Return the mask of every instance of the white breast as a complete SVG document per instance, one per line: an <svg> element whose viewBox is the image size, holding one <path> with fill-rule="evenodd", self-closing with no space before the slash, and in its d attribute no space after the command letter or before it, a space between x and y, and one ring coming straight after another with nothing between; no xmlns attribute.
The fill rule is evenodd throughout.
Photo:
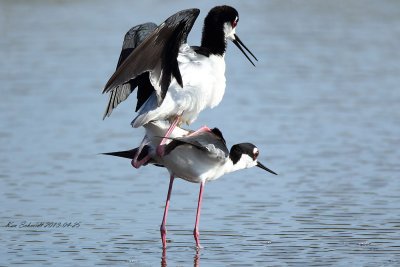
<svg viewBox="0 0 400 267"><path fill-rule="evenodd" d="M224 57L220 56L212 55L208 57L195 53L191 47L184 43L180 48L178 56L178 61L183 83L183 89L173 77L169 88L162 105L151 112L149 121L156 119L164 119L175 115L184 111L181 121L189 124L193 122L201 111L208 107L212 108L220 103L224 94L226 85L225 72L225 64ZM151 79L153 86L158 84L153 75ZM167 114L165 118L160 118Z"/></svg>
<svg viewBox="0 0 400 267"><path fill-rule="evenodd" d="M203 152L196 148L188 146L180 146L172 150L170 154L158 159L169 171L174 177L178 177L194 183L199 183L203 181L210 181L218 178L225 174L224 167L227 161L226 157L217 158L213 155Z"/></svg>

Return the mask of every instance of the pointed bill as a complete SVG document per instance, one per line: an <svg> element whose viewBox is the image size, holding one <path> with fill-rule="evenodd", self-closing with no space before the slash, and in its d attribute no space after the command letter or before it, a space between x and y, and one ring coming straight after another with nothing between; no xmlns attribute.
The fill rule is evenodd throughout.
<svg viewBox="0 0 400 267"><path fill-rule="evenodd" d="M268 168L264 166L264 165L259 162L257 162L256 166L269 172L276 175L278 174Z"/></svg>
<svg viewBox="0 0 400 267"><path fill-rule="evenodd" d="M253 62L243 49L244 48L245 48L247 52L248 52L252 55L257 62L258 60L254 55L244 44L236 34L234 34L234 39L232 39L232 41L241 51L251 63L252 63L254 67L256 65Z"/></svg>

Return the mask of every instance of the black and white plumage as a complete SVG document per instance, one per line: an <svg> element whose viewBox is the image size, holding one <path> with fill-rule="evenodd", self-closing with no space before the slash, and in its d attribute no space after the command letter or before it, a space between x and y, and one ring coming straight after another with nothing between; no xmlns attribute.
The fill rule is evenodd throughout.
<svg viewBox="0 0 400 267"><path fill-rule="evenodd" d="M213 108L221 102L225 89L225 63L224 58L227 39L232 40L246 56L251 61L244 51L241 46L251 53L243 44L235 33L236 25L239 19L237 11L233 8L228 6L219 6L210 10L204 22L201 47L190 46L186 43L187 37L199 13L199 9L189 9L178 12L154 29L155 24L143 24L135 27L127 34L128 40L136 40L132 44L125 39L117 69L105 86L103 93L111 93L104 117L109 116L114 108L121 102L126 99L133 90L138 86L137 95L138 101L136 106L137 116L132 122L132 127L138 127L154 120L172 120L177 115L182 115L179 120L188 124L195 120L200 112L207 107Z"/></svg>
<svg viewBox="0 0 400 267"><path fill-rule="evenodd" d="M258 161L258 156L259 152L257 147L250 143L241 143L235 145L229 150L223 137L219 129L206 130L191 136L193 131L178 127L165 146L165 152L164 156L159 156L155 151L160 139L163 137L159 135L169 126L165 121L156 121L150 123L145 126L147 140L139 154L139 159L143 158L150 154L151 157L148 163L167 168L172 176L181 178L190 182L198 183L211 181L231 172L256 166L275 174ZM135 154L139 152L137 148L131 150L118 152L105 153L105 154L133 159Z"/></svg>
<svg viewBox="0 0 400 267"><path fill-rule="evenodd" d="M109 101L103 119L111 114L112 110L117 107L118 104L127 99L127 98L137 86L138 87L137 94L137 103L135 111L137 111L150 96L154 90L150 82L149 78L149 74L150 73L146 72L131 80L119 86L110 92ZM116 70L141 43L157 28L156 24L151 22L136 26L130 29L125 35L123 44L119 59L117 65Z"/></svg>
<svg viewBox="0 0 400 267"><path fill-rule="evenodd" d="M243 143L234 145L229 151L221 132L215 127L212 131L205 127L203 131L193 134L195 132L177 127L167 142L164 155L160 157L155 151L159 141L159 134L164 132L168 125L165 121L156 121L145 124L146 132L146 136L140 147L130 150L117 152L105 153L104 154L132 159L132 165L136 166L134 162L138 157L138 160L146 159L146 162L158 166L167 168L170 174L170 182L164 214L160 229L163 247L166 248L166 220L174 178L179 177L190 182L200 183L200 190L194 231L193 231L197 247L201 247L199 241L199 233L198 226L204 185L205 183L216 179L227 173L256 166L276 175L277 174L266 167L258 161L258 156L259 152L257 147L250 143Z"/></svg>

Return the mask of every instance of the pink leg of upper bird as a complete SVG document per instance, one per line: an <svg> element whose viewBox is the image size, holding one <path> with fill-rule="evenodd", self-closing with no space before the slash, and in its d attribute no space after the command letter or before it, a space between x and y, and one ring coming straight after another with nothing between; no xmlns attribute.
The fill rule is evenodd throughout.
<svg viewBox="0 0 400 267"><path fill-rule="evenodd" d="M131 162L132 166L136 168L139 168L149 160L154 154L154 152L150 152L144 157L140 160L138 160L138 158L142 151L145 145L149 144L150 142L147 137L148 136L145 136L142 141L132 161Z"/></svg>
<svg viewBox="0 0 400 267"><path fill-rule="evenodd" d="M164 145L166 142L168 138L172 133L174 129L178 124L183 114L183 111L181 114L176 116L174 120L171 124L169 128L161 141L158 147L157 148L157 153L159 156L163 156L165 152Z"/></svg>
<svg viewBox="0 0 400 267"><path fill-rule="evenodd" d="M201 127L201 128L190 134L187 136L192 136L197 134L201 132L213 132L205 125Z"/></svg>

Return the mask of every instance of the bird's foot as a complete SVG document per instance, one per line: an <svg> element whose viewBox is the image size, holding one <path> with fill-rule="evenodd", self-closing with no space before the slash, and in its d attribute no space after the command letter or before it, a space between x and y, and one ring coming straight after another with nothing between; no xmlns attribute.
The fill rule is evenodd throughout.
<svg viewBox="0 0 400 267"><path fill-rule="evenodd" d="M199 240L199 233L198 229L195 228L193 232L193 233L196 243L197 248L202 249L200 248L204 248L200 245Z"/></svg>
<svg viewBox="0 0 400 267"><path fill-rule="evenodd" d="M139 168L144 165L146 165L147 161L153 156L146 156L146 157L139 161L137 159L133 159L131 162L131 163L133 167L138 169Z"/></svg>
<svg viewBox="0 0 400 267"><path fill-rule="evenodd" d="M202 132L213 132L205 125L201 127L201 128L190 134L187 136L192 136Z"/></svg>
<svg viewBox="0 0 400 267"><path fill-rule="evenodd" d="M140 168L141 166L146 164L149 159L154 155L154 150L149 146L150 142L149 138L146 136L145 136L142 141L139 147L138 148L136 153L131 162L132 166L136 168Z"/></svg>
<svg viewBox="0 0 400 267"><path fill-rule="evenodd" d="M131 162L132 166L136 168L140 168L141 166L146 164L153 156L154 155L154 151L149 151L148 149L144 149L137 152L139 153L136 154ZM144 146L144 148L148 148L148 146Z"/></svg>

